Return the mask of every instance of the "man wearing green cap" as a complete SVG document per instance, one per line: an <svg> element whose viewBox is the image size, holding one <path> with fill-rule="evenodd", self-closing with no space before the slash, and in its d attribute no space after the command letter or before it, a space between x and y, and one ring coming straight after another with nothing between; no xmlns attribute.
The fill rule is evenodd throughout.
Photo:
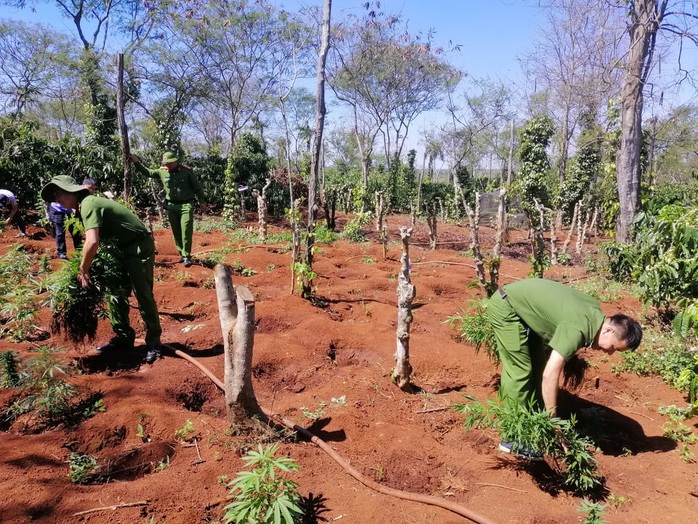
<svg viewBox="0 0 698 524"><path fill-rule="evenodd" d="M54 177L40 192L45 202L58 202L62 207L79 210L85 231L85 239L78 275L79 284L84 288L91 284L90 267L97 253L100 242L110 244L118 253L124 275L128 280L138 302L140 313L146 327L146 340L147 347L146 362L151 364L161 356L161 329L157 307L153 294L153 274L155 247L152 235L136 215L119 203L100 196L92 195L86 187L77 184L71 176L60 175ZM135 332L130 326L129 315L128 290L108 303L109 319L115 335L108 344L98 347L99 351L121 350L134 348Z"/></svg>
<svg viewBox="0 0 698 524"><path fill-rule="evenodd" d="M162 164L158 169L149 169L142 164L136 155L131 155L130 159L138 171L147 176L153 178L159 177L164 187L168 220L171 226L176 246L181 257L179 261L184 263L185 267L190 267L192 263L191 258L194 212L194 201L196 197L200 206L205 207L205 200L202 189L194 172L189 166L179 164L177 156L171 152L164 152Z"/></svg>

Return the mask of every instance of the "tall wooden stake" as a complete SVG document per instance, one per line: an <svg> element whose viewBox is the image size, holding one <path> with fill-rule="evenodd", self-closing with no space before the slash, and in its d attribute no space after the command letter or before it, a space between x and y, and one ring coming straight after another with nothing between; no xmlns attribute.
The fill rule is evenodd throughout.
<svg viewBox="0 0 698 524"><path fill-rule="evenodd" d="M392 381L402 389L407 388L410 384L410 379L412 371L412 367L409 361L409 349L410 325L413 319L412 314L412 301L416 294L416 288L410 282L409 240L412 232L412 228L399 227L402 243L401 269L398 279L397 293L398 297L397 342L397 350L395 356L396 364L392 374Z"/></svg>

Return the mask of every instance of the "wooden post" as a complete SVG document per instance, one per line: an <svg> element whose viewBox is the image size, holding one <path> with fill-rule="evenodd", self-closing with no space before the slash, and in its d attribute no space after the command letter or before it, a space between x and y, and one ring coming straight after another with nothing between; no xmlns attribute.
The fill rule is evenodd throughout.
<svg viewBox="0 0 698 524"><path fill-rule="evenodd" d="M397 339L397 350L395 356L396 364L392 376L392 381L402 389L407 388L410 384L410 379L412 371L412 367L409 361L409 351L410 325L413 319L412 314L412 301L416 294L415 286L411 284L410 277L409 240L412 232L412 228L399 227L402 243L401 269L398 279L397 293L398 298Z"/></svg>
<svg viewBox="0 0 698 524"><path fill-rule="evenodd" d="M232 281L232 269L229 265L217 264L214 273L220 320L224 344L224 379L227 416L231 425L251 425L253 415L266 420L253 392L251 368L255 325L255 302L252 294L247 287L235 288Z"/></svg>
<svg viewBox="0 0 698 524"><path fill-rule="evenodd" d="M258 211L259 237L262 243L266 243L267 237L267 223L268 219L267 204L267 190L270 186L272 181L271 178L267 178L265 186L262 189L261 195L257 189L252 190L253 196L257 199Z"/></svg>

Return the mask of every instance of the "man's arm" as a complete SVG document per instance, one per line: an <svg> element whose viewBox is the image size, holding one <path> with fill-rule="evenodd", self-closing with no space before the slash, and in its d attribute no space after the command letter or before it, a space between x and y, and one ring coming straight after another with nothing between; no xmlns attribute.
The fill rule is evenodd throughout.
<svg viewBox="0 0 698 524"><path fill-rule="evenodd" d="M17 200L15 200L11 202L11 208L10 213L6 221L8 225L12 223L14 218L17 213L19 209L19 206Z"/></svg>
<svg viewBox="0 0 698 524"><path fill-rule="evenodd" d="M85 242L82 249L82 257L78 273L78 281L82 287L87 287L91 284L89 270L98 250L99 242L99 228L90 228L85 233L86 235Z"/></svg>
<svg viewBox="0 0 698 524"><path fill-rule="evenodd" d="M542 384L542 394L545 407L551 417L556 416L557 400L559 386L559 382L565 363L565 359L553 349L547 362L543 373Z"/></svg>
<svg viewBox="0 0 698 524"><path fill-rule="evenodd" d="M148 177L152 178L159 179L159 170L157 169L153 170L148 168L141 163L139 158L135 155L131 153L129 159L138 172Z"/></svg>

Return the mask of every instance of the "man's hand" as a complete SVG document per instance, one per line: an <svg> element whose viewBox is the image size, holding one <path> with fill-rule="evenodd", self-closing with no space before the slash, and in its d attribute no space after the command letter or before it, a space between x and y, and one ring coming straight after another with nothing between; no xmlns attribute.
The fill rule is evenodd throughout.
<svg viewBox="0 0 698 524"><path fill-rule="evenodd" d="M568 448L564 434L560 428L559 427L555 429L555 431L556 435L562 447L564 452L566 453L568 452Z"/></svg>
<svg viewBox="0 0 698 524"><path fill-rule="evenodd" d="M86 288L90 286L91 284L91 280L89 272L89 269L85 270L81 268L80 268L77 276L79 284L80 282L81 287Z"/></svg>

